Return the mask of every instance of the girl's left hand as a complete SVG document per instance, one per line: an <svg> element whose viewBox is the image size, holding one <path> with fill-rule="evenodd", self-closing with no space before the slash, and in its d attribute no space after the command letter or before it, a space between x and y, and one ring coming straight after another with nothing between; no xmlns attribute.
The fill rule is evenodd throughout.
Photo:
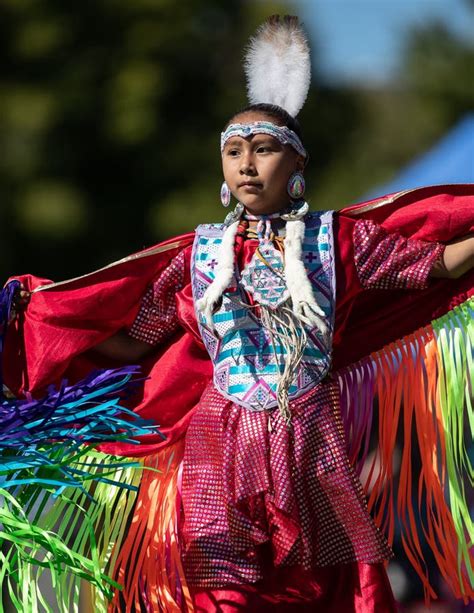
<svg viewBox="0 0 474 613"><path fill-rule="evenodd" d="M474 267L474 235L468 235L450 244L446 245L443 256L440 261L435 264L431 272L432 277L455 279L461 276Z"/></svg>

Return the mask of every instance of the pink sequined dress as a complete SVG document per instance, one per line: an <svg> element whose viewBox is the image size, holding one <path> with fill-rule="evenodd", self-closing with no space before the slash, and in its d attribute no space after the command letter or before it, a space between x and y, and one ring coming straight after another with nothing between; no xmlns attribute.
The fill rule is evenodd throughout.
<svg viewBox="0 0 474 613"><path fill-rule="evenodd" d="M353 611L394 611L395 606L383 563L391 557L391 549L368 513L362 486L348 460L339 406L339 385L329 374L318 385L290 403L291 425L287 425L279 411L250 411L222 395L211 381L204 393L187 430L182 473L181 545L186 578L194 593L197 610L227 610L213 605L220 596L253 610L302 610ZM388 234L380 225L361 219L353 227L353 260L359 283L357 292L369 288L392 289L426 287L431 268L442 253L443 246ZM148 290L129 334L153 345L167 340L182 324L199 336L193 311L189 272L191 252L190 247L179 254ZM240 235L235 246L240 269L250 260L258 242ZM347 303L348 297L337 294L336 302ZM335 342L343 336L341 324L335 334Z"/></svg>

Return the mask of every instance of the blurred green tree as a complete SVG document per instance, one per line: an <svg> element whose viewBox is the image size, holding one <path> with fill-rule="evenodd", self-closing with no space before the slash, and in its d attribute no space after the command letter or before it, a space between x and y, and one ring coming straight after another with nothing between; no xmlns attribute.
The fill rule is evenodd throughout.
<svg viewBox="0 0 474 613"><path fill-rule="evenodd" d="M50 0L4 0L0 22L0 49L3 58L0 79L0 147L5 154L0 161L0 256L3 275L26 270L57 279L72 276L174 233L192 229L200 221L217 217L220 176L218 146L220 129L229 115L246 102L240 58L248 34L270 13L288 11L282 2L249 3L242 0L189 0L183 4L168 0L86 0L73 4Z"/></svg>

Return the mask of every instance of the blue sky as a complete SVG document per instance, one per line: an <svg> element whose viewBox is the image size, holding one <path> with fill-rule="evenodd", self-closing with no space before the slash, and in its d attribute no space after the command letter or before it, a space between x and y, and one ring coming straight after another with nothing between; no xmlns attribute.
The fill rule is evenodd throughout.
<svg viewBox="0 0 474 613"><path fill-rule="evenodd" d="M326 80L379 82L389 80L395 76L405 34L410 27L423 24L432 19L440 19L459 35L474 41L474 9L469 10L466 0L293 0L293 5L304 23L309 35L316 44L318 67L320 72Z"/></svg>

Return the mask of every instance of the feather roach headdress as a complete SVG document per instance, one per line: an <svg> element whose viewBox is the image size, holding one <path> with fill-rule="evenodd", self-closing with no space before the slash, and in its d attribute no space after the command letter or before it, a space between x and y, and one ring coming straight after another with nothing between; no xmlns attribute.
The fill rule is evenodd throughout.
<svg viewBox="0 0 474 613"><path fill-rule="evenodd" d="M304 105L310 85L311 71L309 46L305 34L299 25L298 18L293 16L286 16L282 18L275 14L259 27L256 33L250 40L245 58L245 70L247 78L248 97L251 104L266 103L279 106L295 117Z"/></svg>

